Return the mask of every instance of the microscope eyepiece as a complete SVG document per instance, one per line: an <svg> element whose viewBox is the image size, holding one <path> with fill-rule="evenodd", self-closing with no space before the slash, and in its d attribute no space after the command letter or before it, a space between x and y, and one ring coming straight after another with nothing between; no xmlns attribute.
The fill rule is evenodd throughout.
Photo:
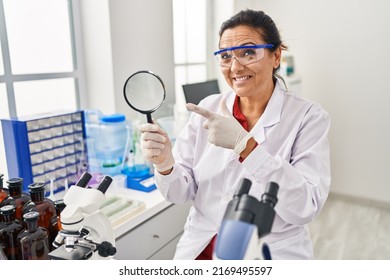
<svg viewBox="0 0 390 280"><path fill-rule="evenodd" d="M100 183L97 189L103 193L104 194L112 182L113 180L112 178L108 176L104 176L104 177Z"/></svg>
<svg viewBox="0 0 390 280"><path fill-rule="evenodd" d="M261 197L261 201L265 203L269 203L273 208L275 206L278 200L277 197L279 186L277 183L273 182L269 182L266 186L265 191L262 195Z"/></svg>
<svg viewBox="0 0 390 280"><path fill-rule="evenodd" d="M234 196L240 196L244 194L248 194L251 187L252 183L249 179L245 178L243 178L240 186L237 190Z"/></svg>
<svg viewBox="0 0 390 280"><path fill-rule="evenodd" d="M81 188L85 188L89 185L88 184L92 177L92 175L86 172L84 172L76 184L76 186L83 187Z"/></svg>

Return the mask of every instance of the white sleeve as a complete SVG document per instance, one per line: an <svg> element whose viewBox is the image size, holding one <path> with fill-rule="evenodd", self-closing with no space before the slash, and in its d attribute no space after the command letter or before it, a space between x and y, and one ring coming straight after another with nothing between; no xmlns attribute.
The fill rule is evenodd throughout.
<svg viewBox="0 0 390 280"><path fill-rule="evenodd" d="M188 122L176 139L173 149L173 153L175 160L175 164L172 171L169 175L163 175L156 171L155 172L155 181L157 187L166 200L175 203L184 203L194 198L197 190L197 186L193 177L192 168L195 148L194 150L196 139L196 124L194 120L197 116L191 116Z"/></svg>

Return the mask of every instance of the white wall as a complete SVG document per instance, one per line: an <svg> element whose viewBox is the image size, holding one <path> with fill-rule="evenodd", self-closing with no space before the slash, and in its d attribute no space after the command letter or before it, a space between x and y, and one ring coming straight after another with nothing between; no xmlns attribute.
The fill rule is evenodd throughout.
<svg viewBox="0 0 390 280"><path fill-rule="evenodd" d="M140 1L134 0L115 0L110 2L110 9L114 75L115 98L117 111L125 113L131 110L125 102L123 96L123 84L130 75L139 70L148 70L152 71L161 77L166 87L167 95L163 105L153 116L154 118L172 113L172 109L169 105L174 103L174 70L173 27L172 0L144 0Z"/></svg>
<svg viewBox="0 0 390 280"><path fill-rule="evenodd" d="M172 5L171 0L145 0L141 1L133 0L82 0L81 13L83 20L84 54L86 61L86 71L88 102L85 107L96 108L107 114L112 113L123 113L130 119L140 118L145 119L127 105L123 96L123 85L129 76L139 70L149 70L154 72L162 78L166 87L167 95L163 106L152 116L157 117L171 114L172 106L174 102L174 76L173 45L173 28Z"/></svg>
<svg viewBox="0 0 390 280"><path fill-rule="evenodd" d="M292 1L282 0L236 0L235 11L248 7L263 10L272 17L281 31L282 37L295 57L297 71L303 76L303 96L319 102L330 113L332 120L330 135L332 163L332 184L331 191L335 193L371 199L387 203L390 203L390 166L389 162L390 154L390 88L388 83L390 75L390 0L346 0L342 1L332 0L313 1L309 0L296 0Z"/></svg>
<svg viewBox="0 0 390 280"><path fill-rule="evenodd" d="M99 109L106 114L111 114L115 112L114 88L111 37L109 9L109 0L80 0L80 10L82 30L81 38L84 49L82 54L84 59L85 73L87 96L85 106L90 109L93 108ZM81 95L86 94L82 92Z"/></svg>

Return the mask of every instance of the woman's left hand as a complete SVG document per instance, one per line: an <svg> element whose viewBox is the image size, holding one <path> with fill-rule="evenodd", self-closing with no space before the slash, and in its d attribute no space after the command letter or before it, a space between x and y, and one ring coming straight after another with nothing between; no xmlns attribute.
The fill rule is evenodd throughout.
<svg viewBox="0 0 390 280"><path fill-rule="evenodd" d="M246 131L236 119L235 119L226 106L225 96L223 97L220 104L222 115L211 112L201 107L191 103L186 104L187 109L204 117L207 119L202 126L208 130L208 141L214 145L229 149L233 149L235 153L239 154L245 149L247 141L252 137L251 134Z"/></svg>

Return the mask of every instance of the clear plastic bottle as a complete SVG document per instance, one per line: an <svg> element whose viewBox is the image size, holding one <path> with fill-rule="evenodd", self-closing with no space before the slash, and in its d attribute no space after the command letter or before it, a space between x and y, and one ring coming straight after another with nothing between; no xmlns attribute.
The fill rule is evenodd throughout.
<svg viewBox="0 0 390 280"><path fill-rule="evenodd" d="M18 235L17 239L20 245L20 254L22 260L48 260L49 258L48 253L49 255L50 250L48 238L48 231L44 228L38 226L38 221L40 214L34 210L23 215L25 221L28 227Z"/></svg>
<svg viewBox="0 0 390 280"><path fill-rule="evenodd" d="M0 214L2 217L2 221L0 225L0 244L2 244L4 252L8 260L20 260L20 249L19 244L17 241L17 235L24 229L19 221L15 219L15 207L12 205L7 205L0 208Z"/></svg>
<svg viewBox="0 0 390 280"><path fill-rule="evenodd" d="M32 200L31 199L29 195L23 192L23 178L12 178L7 181L7 182L9 193L9 197L3 201L2 206L9 205L14 205L15 207L15 217L22 225L24 224L23 217L23 207L28 203Z"/></svg>
<svg viewBox="0 0 390 280"><path fill-rule="evenodd" d="M142 157L140 149L140 136L141 134L138 128L139 122L134 121L133 125L132 134L131 149L126 162L125 169L121 172L131 178L139 178L144 177L150 174L150 168Z"/></svg>
<svg viewBox="0 0 390 280"><path fill-rule="evenodd" d="M96 171L102 174L115 175L121 174L126 156L131 145L131 127L126 120L125 115L121 114L115 114L111 115L99 115L99 120L94 122L86 122L86 134L87 138L93 139L93 146L94 154L98 166Z"/></svg>

